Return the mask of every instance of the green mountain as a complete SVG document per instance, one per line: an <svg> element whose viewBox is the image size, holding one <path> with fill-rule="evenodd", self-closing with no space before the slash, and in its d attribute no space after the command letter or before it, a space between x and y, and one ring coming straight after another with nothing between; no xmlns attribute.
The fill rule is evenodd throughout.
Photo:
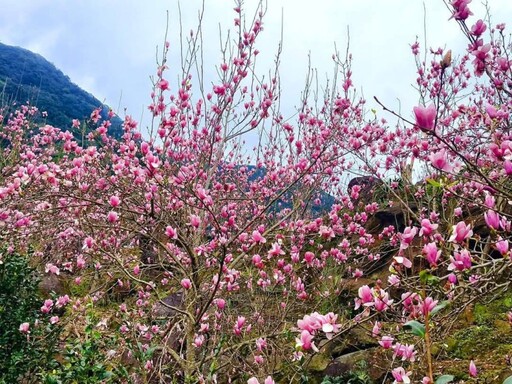
<svg viewBox="0 0 512 384"><path fill-rule="evenodd" d="M101 106L103 110L102 117L106 117L110 108L103 104L91 94L85 91L75 84L65 75L51 63L41 56L23 48L5 45L0 43L0 107L9 107L14 104L19 105L29 103L41 111L45 111L49 114L45 120L46 123L65 130L71 128L72 119L86 120L93 110ZM112 125L109 129L109 134L119 139L123 132L121 127L122 121L118 116L111 119Z"/></svg>

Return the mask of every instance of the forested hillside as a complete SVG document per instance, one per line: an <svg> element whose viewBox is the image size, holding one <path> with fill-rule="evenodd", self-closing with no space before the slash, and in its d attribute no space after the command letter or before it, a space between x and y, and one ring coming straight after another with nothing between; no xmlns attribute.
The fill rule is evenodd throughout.
<svg viewBox="0 0 512 384"><path fill-rule="evenodd" d="M0 101L2 106L8 106L29 103L48 113L45 123L64 129L71 127L72 119L78 119L83 120L89 117L92 111L102 105L100 101L71 81L69 77L64 74L51 63L41 56L23 48L10 46L0 43ZM118 137L122 134L121 126L122 120L114 116L109 134ZM103 105L103 116L105 118L109 110L109 106Z"/></svg>

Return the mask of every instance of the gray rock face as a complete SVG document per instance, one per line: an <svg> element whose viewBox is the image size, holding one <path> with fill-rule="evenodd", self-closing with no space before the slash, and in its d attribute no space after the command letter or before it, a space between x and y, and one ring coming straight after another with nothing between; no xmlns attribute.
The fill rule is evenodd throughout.
<svg viewBox="0 0 512 384"><path fill-rule="evenodd" d="M166 318L174 316L177 311L169 307L181 308L183 307L184 299L182 291L178 291L162 299L161 302L156 303L154 307L153 312L155 316L160 317Z"/></svg>

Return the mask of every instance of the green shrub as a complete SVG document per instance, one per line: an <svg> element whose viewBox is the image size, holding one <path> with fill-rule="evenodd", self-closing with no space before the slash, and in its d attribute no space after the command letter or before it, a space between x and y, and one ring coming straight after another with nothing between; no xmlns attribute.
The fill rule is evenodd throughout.
<svg viewBox="0 0 512 384"><path fill-rule="evenodd" d="M27 257L8 253L0 248L1 262L0 266L0 383L15 383L20 381L21 377L34 374L36 370L44 366L51 356L56 338L56 331L34 326L41 316L40 308L42 304L42 300L39 294L38 285L39 281L37 271L29 266ZM19 325L26 322L30 324L30 333L27 334L20 332Z"/></svg>

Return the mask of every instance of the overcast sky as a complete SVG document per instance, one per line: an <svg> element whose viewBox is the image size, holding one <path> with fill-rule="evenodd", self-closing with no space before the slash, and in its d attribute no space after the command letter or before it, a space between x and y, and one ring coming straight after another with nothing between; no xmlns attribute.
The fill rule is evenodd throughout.
<svg viewBox="0 0 512 384"><path fill-rule="evenodd" d="M276 51L281 31L281 14L284 43L281 70L282 87L285 92L284 109L290 111L298 103L306 72L309 52L322 80L332 75L333 66L331 58L335 43L343 52L347 43L347 26L350 30L350 45L353 56L354 79L358 88L362 88L368 100L375 96L397 109L399 98L407 108L417 103L417 98L409 85L415 81L415 68L409 45L418 37L424 45L424 18L428 46L452 48L454 55L463 54L466 44L454 20L448 21L450 14L442 0L268 0L268 10L264 23L264 31L257 45L269 60L260 64L260 69L264 74L271 64L270 60ZM0 0L0 41L6 44L21 46L40 54L53 63L77 84L111 106L123 117L125 110L139 120L144 110L144 122L148 121L147 107L151 88L149 77L156 72L156 46L162 46L166 25L166 10L169 10L169 37L172 54L178 57L179 49L177 37L179 33L178 0ZM205 33L204 49L207 63L220 63L218 28L231 28L233 24L233 0L206 0L204 29ZM197 25L197 13L202 0L182 0L181 7L184 30L188 31ZM512 2L508 0L490 0L494 22L512 21ZM470 19L471 23L484 16L484 9L479 1L474 0L470 7L476 15ZM245 6L252 15L256 0L245 0ZM169 79L178 69L170 68Z"/></svg>

